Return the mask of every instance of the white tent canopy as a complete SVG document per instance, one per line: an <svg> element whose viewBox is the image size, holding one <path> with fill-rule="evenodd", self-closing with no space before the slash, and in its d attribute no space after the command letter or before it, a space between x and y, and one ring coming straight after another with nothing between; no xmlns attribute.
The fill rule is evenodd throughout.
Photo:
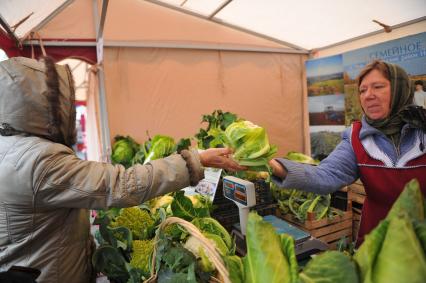
<svg viewBox="0 0 426 283"><path fill-rule="evenodd" d="M345 1L335 0L307 0L303 1L283 0L270 0L266 1L250 0L147 0L150 2L165 6L215 22L258 35L301 50L308 50L320 48L383 30L383 27L372 21L375 20L392 27L424 18L426 9L426 0L372 0ZM36 31L43 27L50 19L74 2L85 3L93 6L92 1L52 0L48 1L38 0L2 0L0 4L0 14L2 19L14 32L17 38L22 39L29 35L30 31ZM123 1L111 0L109 5L114 5L118 9ZM78 20L84 22L88 17L84 13L76 15ZM30 16L14 29L12 28L28 16ZM88 32L87 28L80 30L83 34ZM124 21L127 15L121 15ZM139 2L145 2L142 0L132 0Z"/></svg>

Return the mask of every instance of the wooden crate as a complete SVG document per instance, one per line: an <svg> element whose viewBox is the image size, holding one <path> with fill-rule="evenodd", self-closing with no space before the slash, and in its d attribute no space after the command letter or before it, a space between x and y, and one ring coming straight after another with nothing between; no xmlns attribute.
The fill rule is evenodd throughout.
<svg viewBox="0 0 426 283"><path fill-rule="evenodd" d="M348 197L351 201L362 205L364 202L366 195L364 187L361 181L358 179L357 181L352 184L348 186Z"/></svg>
<svg viewBox="0 0 426 283"><path fill-rule="evenodd" d="M330 249L336 249L337 242L343 237L346 237L350 242L352 238L352 227L353 223L351 202L348 202L348 211L341 211L337 209L333 208L332 209L338 210L341 215L330 219L325 218L320 220L315 220L315 215L312 213L308 213L308 218L305 222L301 222L291 214L284 214L278 209L276 215L280 218L285 220L295 226L307 232L314 237L328 244Z"/></svg>
<svg viewBox="0 0 426 283"><path fill-rule="evenodd" d="M361 217L361 212L362 210L358 208L353 207L352 209L353 215L353 235L352 240L355 242L358 234Z"/></svg>
<svg viewBox="0 0 426 283"><path fill-rule="evenodd" d="M362 207L365 200L366 194L364 187L361 181L358 179L357 181L352 184L348 186L348 199L352 202L353 222L353 234L352 238L354 242L356 239L358 234L361 217Z"/></svg>

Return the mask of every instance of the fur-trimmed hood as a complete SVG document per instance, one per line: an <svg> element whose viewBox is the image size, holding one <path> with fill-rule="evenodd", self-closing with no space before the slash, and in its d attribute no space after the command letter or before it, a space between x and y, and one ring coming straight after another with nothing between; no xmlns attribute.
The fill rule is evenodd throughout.
<svg viewBox="0 0 426 283"><path fill-rule="evenodd" d="M9 135L24 134L42 137L50 140L70 147L75 144L76 138L74 92L74 87L71 73L68 66L55 65L50 58L45 58L40 61L22 57L15 57L0 63L0 135L6 136Z"/></svg>

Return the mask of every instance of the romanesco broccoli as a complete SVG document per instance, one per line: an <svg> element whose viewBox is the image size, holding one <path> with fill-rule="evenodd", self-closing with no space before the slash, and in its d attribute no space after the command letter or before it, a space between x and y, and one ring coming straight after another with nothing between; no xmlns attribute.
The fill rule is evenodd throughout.
<svg viewBox="0 0 426 283"><path fill-rule="evenodd" d="M149 274L149 262L152 251L153 253L154 244L154 240L152 239L150 240L134 240L133 243L133 250L131 254L131 257L130 266L141 269L144 274Z"/></svg>
<svg viewBox="0 0 426 283"><path fill-rule="evenodd" d="M123 208L120 212L120 215L117 217L110 223L110 227L118 227L123 226L128 228L132 233L134 239L143 239L147 238L149 230L154 225L154 221L148 211L140 208L136 206L136 207Z"/></svg>

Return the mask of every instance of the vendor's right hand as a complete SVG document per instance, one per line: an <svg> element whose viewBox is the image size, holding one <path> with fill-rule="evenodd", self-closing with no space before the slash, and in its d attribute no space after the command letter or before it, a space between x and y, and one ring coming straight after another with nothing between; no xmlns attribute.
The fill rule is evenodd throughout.
<svg viewBox="0 0 426 283"><path fill-rule="evenodd" d="M212 167L224 169L230 171L236 171L247 170L247 167L242 166L230 158L232 154L232 150L229 148L211 148L204 151L199 154L201 164L205 167Z"/></svg>
<svg viewBox="0 0 426 283"><path fill-rule="evenodd" d="M287 171L285 167L280 163L276 160L275 159L271 159L269 162L269 166L271 167L273 175L282 179L285 179L287 175Z"/></svg>

